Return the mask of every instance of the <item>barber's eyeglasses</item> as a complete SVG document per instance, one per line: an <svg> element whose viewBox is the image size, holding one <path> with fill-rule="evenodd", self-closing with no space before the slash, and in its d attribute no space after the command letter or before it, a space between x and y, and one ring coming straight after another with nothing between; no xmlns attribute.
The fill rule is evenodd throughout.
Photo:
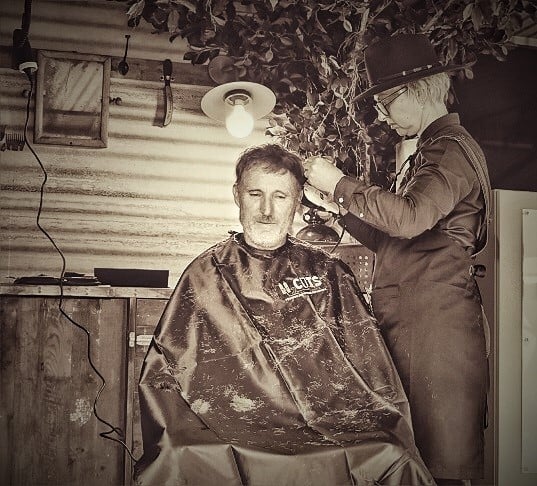
<svg viewBox="0 0 537 486"><path fill-rule="evenodd" d="M404 86L380 100L375 100L375 107L378 113L382 114L386 117L390 117L389 116L388 106L397 99L397 98L408 90L408 86Z"/></svg>

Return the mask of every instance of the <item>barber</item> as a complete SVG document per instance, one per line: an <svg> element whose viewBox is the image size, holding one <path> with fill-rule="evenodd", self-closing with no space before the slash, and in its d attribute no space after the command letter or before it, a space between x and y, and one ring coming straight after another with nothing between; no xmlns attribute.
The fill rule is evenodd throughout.
<svg viewBox="0 0 537 486"><path fill-rule="evenodd" d="M479 291L472 271L475 255L485 246L490 199L490 186L485 158L480 147L461 124L457 113L448 113L446 104L450 85L449 71L466 67L442 64L427 37L420 34L399 34L376 42L363 50L369 86L356 100L373 96L379 120L385 122L402 137L418 137L416 152L406 161L406 171L394 193L345 175L331 162L318 156L305 162L305 173L309 183L333 198L342 207L342 221L351 235L375 253L375 267L372 289L372 306L409 399L417 445L425 462L438 484L468 484L470 480L484 477L484 427L488 378L486 330Z"/></svg>

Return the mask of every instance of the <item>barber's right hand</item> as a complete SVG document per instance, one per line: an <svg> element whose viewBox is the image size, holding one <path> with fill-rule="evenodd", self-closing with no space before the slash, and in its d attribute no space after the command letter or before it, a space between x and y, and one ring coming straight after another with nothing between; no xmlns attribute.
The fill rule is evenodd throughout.
<svg viewBox="0 0 537 486"><path fill-rule="evenodd" d="M305 176L310 184L328 195L333 193L337 184L344 174L340 169L336 167L334 163L327 159L319 156L315 156L307 159L304 163Z"/></svg>

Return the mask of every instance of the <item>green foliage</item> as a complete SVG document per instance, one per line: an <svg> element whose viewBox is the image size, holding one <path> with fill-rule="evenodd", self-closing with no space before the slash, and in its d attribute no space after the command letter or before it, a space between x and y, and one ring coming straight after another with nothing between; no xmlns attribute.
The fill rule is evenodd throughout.
<svg viewBox="0 0 537 486"><path fill-rule="evenodd" d="M218 55L227 55L233 59L237 78L263 84L275 91L277 102L267 132L301 155L322 154L331 158L345 173L367 177L385 174L376 182L387 185L393 165L396 134L375 120L376 114L370 102L358 107L354 100L357 94L367 87L362 49L377 39L401 32L426 33L446 62L462 63L479 54L490 54L502 61L508 53L510 36L521 26L523 15L535 18L535 2L526 0L370 0L129 0L129 25L136 25L143 19L153 25L156 32L168 32L171 42L179 36L187 40L190 49L184 57L194 64L203 64ZM472 78L471 69L465 69L458 76Z"/></svg>

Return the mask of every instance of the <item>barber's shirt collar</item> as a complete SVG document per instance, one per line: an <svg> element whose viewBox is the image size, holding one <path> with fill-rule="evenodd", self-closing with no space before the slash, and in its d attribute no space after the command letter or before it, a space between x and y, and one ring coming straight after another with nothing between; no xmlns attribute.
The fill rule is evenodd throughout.
<svg viewBox="0 0 537 486"><path fill-rule="evenodd" d="M460 119L458 113L449 113L435 120L427 126L420 136L418 140L418 147L424 143L427 140L435 136L439 132L448 126L456 125L460 125Z"/></svg>

